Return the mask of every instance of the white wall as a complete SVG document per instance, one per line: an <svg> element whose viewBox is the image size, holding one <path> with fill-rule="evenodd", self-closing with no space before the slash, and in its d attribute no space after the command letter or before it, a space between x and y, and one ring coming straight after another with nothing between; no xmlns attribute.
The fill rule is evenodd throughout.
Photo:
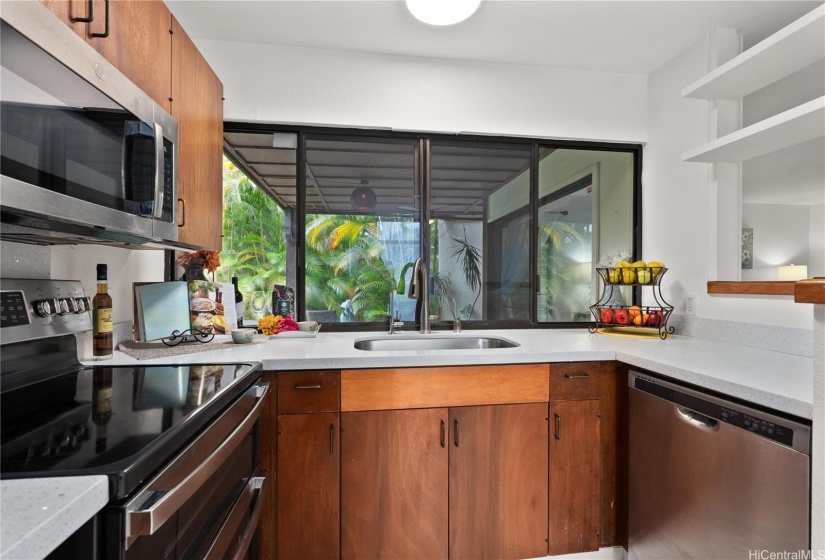
<svg viewBox="0 0 825 560"><path fill-rule="evenodd" d="M808 274L809 277L825 276L825 204L820 204L809 207L810 211L809 217L810 229L809 245Z"/></svg>
<svg viewBox="0 0 825 560"><path fill-rule="evenodd" d="M742 227L753 228L753 269L742 269L742 281L778 281L778 266L791 265L809 265L810 207L801 205L773 204L754 204L742 203Z"/></svg>
<svg viewBox="0 0 825 560"><path fill-rule="evenodd" d="M132 282L163 282L164 266L164 252L160 250L130 250L104 246L90 245L40 246L2 241L0 245L0 256L2 260L2 268L0 276L13 278L46 278L66 280L80 280L87 295L91 298L97 291L96 266L100 262L108 265L108 291L113 299L115 330L115 344L122 340L130 339L133 319ZM91 358L91 336L82 334L78 339L78 349L81 359Z"/></svg>
<svg viewBox="0 0 825 560"><path fill-rule="evenodd" d="M681 161L681 153L709 141L708 116L708 102L681 98L681 89L709 71L709 38L704 37L651 74L648 80L648 141L644 151L643 176L643 238L644 256L651 255L667 264L669 271L663 282L664 295L676 308L676 312L684 313L686 295L696 296L698 317L804 328L812 328L812 306L795 304L791 298L772 296L711 296L707 294L710 252L709 241L709 165L700 163L685 163Z"/></svg>
<svg viewBox="0 0 825 560"><path fill-rule="evenodd" d="M560 138L574 138L640 142L646 137L646 78L642 76L500 64L420 58L222 41L202 40L196 44L224 84L226 120L253 121L426 131L466 132Z"/></svg>

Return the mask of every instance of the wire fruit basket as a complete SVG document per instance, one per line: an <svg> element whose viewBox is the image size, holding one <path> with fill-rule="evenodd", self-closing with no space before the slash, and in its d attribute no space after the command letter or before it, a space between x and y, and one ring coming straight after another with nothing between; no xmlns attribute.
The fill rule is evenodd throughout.
<svg viewBox="0 0 825 560"><path fill-rule="evenodd" d="M656 332L662 340L674 333L674 327L667 325L674 307L666 302L661 293L661 280L667 270L663 267L646 267L602 268L595 268L602 280L603 290L598 302L589 308L596 324L589 327L590 333L603 332L607 329L631 327L645 331ZM641 306L612 305L614 291L623 286L641 286L651 288L655 305Z"/></svg>

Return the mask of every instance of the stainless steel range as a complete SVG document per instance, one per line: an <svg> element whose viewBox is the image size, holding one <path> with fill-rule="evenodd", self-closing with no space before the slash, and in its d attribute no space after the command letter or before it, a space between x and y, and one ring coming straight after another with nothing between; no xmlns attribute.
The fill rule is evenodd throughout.
<svg viewBox="0 0 825 560"><path fill-rule="evenodd" d="M79 363L74 333L91 330L90 305L79 281L2 279L0 283L0 408L1 414L0 476L4 479L105 474L109 480L110 504L49 558L128 559L159 558L246 558L255 555L255 538L266 474L259 471L259 424L267 384L259 382L261 366L257 363L126 366L96 365L90 368Z"/></svg>

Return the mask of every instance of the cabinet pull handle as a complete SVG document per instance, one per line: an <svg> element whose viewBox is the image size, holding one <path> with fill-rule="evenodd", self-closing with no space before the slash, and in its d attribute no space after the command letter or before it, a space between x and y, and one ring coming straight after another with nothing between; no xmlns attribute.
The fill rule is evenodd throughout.
<svg viewBox="0 0 825 560"><path fill-rule="evenodd" d="M87 17L78 17L72 18L73 21L78 22L89 23L93 22L94 18L94 0L88 0L87 4L88 6L87 13Z"/></svg>
<svg viewBox="0 0 825 560"><path fill-rule="evenodd" d="M558 414L554 414L555 422L555 438L556 440L560 440L561 432L561 419L559 415Z"/></svg>
<svg viewBox="0 0 825 560"><path fill-rule="evenodd" d="M440 441L442 449L443 448L445 448L446 442L446 425L444 420L441 420L441 437Z"/></svg>
<svg viewBox="0 0 825 560"><path fill-rule="evenodd" d="M576 375L564 374L565 379L585 379L589 378L589 374Z"/></svg>
<svg viewBox="0 0 825 560"><path fill-rule="evenodd" d="M103 33L90 33L90 37L103 38L108 38L110 31L110 6L109 0L104 0L105 8L105 25Z"/></svg>
<svg viewBox="0 0 825 560"><path fill-rule="evenodd" d="M295 384L295 389L298 390L318 390L322 388L322 384L311 384L313 385L305 384Z"/></svg>
<svg viewBox="0 0 825 560"><path fill-rule="evenodd" d="M330 425L330 445L329 449L330 451L330 455L334 455L334 425Z"/></svg>
<svg viewBox="0 0 825 560"><path fill-rule="evenodd" d="M459 447L460 442L459 437L459 422L456 418L456 420L454 420L454 443L455 447Z"/></svg>
<svg viewBox="0 0 825 560"><path fill-rule="evenodd" d="M185 221L185 201L182 197L177 199L181 204L181 212L179 216L179 220L178 227L184 227L186 222Z"/></svg>

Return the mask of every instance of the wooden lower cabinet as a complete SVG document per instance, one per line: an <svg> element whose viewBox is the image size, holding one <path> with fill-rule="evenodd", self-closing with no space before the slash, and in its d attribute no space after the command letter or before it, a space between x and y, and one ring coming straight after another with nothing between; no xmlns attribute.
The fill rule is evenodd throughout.
<svg viewBox="0 0 825 560"><path fill-rule="evenodd" d="M341 558L346 559L364 559L393 558L435 560L448 557L448 451L446 439L447 408L358 412L342 413L341 526Z"/></svg>
<svg viewBox="0 0 825 560"><path fill-rule="evenodd" d="M277 519L277 557L281 560L332 560L338 558L340 553L339 537L340 533L340 464L339 413L315 413L278 416Z"/></svg>
<svg viewBox="0 0 825 560"><path fill-rule="evenodd" d="M450 408L449 498L450 560L514 559L545 556L547 552L548 473L548 403Z"/></svg>
<svg viewBox="0 0 825 560"><path fill-rule="evenodd" d="M602 475L600 457L601 453L600 438L600 402L596 400L556 401L550 403L549 526L549 554L554 555L598 550L600 544L601 508L600 480Z"/></svg>

